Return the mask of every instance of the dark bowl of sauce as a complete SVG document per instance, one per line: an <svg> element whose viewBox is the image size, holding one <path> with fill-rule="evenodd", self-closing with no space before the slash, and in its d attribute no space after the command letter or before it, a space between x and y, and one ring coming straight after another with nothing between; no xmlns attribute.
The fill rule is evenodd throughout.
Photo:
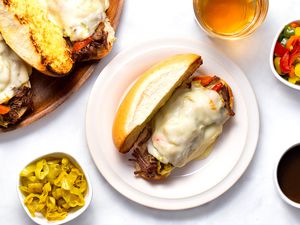
<svg viewBox="0 0 300 225"><path fill-rule="evenodd" d="M276 185L281 196L284 201L291 205L295 207L300 208L300 143L295 145L294 145L287 150L282 156L279 161L275 172L276 180Z"/></svg>

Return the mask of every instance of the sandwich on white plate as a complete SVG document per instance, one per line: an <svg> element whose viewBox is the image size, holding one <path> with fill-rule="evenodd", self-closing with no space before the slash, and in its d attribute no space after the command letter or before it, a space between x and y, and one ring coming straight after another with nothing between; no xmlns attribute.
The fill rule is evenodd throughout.
<svg viewBox="0 0 300 225"><path fill-rule="evenodd" d="M168 177L173 169L183 167L193 160L207 158L213 147L217 139L222 133L224 124L234 115L233 109L234 99L231 89L227 83L219 77L210 75L202 75L198 74L197 70L202 63L202 59L199 55L188 53L172 56L158 63L143 73L134 84L123 99L116 113L112 131L112 137L117 150L122 153L132 152L135 170L134 174L147 180L160 180Z"/></svg>

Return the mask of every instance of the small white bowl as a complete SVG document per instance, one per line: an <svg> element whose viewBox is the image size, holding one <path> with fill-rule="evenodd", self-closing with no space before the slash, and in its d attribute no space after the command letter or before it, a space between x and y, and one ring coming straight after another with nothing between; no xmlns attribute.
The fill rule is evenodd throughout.
<svg viewBox="0 0 300 225"><path fill-rule="evenodd" d="M300 85L298 85L291 83L283 78L282 76L278 74L276 70L273 62L274 52L275 46L278 39L281 33L286 25L292 23L292 22L296 22L300 23L300 20L293 20L289 22L284 24L279 30L276 35L273 41L273 43L271 49L269 61L271 69L275 77L284 84L294 89L299 90L300 90Z"/></svg>
<svg viewBox="0 0 300 225"><path fill-rule="evenodd" d="M286 153L295 147L295 146L300 145L300 143L296 143L298 144L295 144L290 147L285 151L281 155L277 161L277 163L274 172L274 180L276 189L278 192L282 200L283 200L288 204L296 208L300 209L300 204L291 200L284 194L279 185L277 173L278 171L279 162L280 164L281 160Z"/></svg>
<svg viewBox="0 0 300 225"><path fill-rule="evenodd" d="M92 186L90 180L86 171L73 156L63 152L55 152L49 154L43 155L35 159L27 164L22 169L29 165L30 164L35 162L43 158L54 157L60 157L58 158L64 157L68 158L74 165L82 171L85 176L87 183L87 192L84 198L85 200L85 205L78 209L79 210L69 212L66 218L62 220L52 221L48 221L45 217L41 216L39 216L33 217L30 213L27 207L25 206L24 201L25 197L19 188L20 184L20 177L18 174L18 179L17 190L18 194L21 204L29 217L36 223L41 225L45 225L49 224L54 225L58 225L63 224L70 221L74 219L80 215L87 209L90 204L92 197Z"/></svg>

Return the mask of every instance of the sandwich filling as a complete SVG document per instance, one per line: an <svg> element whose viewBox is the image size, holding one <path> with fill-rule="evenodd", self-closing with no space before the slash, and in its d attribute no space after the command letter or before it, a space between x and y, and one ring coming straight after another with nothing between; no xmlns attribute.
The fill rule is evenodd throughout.
<svg viewBox="0 0 300 225"><path fill-rule="evenodd" d="M48 10L49 15L49 19L63 29L64 35L70 38L71 41L79 41L83 40L87 38L93 34L100 23L106 21L106 16L105 12L109 7L109 0L46 0L40 0L43 1Z"/></svg>
<svg viewBox="0 0 300 225"><path fill-rule="evenodd" d="M161 162L165 164L171 163L175 167L182 167L192 160L201 156L215 141L222 131L223 125L227 120L229 116L224 106L224 102L219 94L215 91L199 86L192 84L191 88L182 88L177 90L167 103L153 119L153 133L147 145L148 149L148 152Z"/></svg>
<svg viewBox="0 0 300 225"><path fill-rule="evenodd" d="M109 0L40 0L43 4L45 9L48 13L48 19L62 30L64 37L68 37L72 43L72 49L73 59L80 61L95 60L102 58L102 54L106 52L115 40L115 32L106 15L106 11L109 7Z"/></svg>
<svg viewBox="0 0 300 225"><path fill-rule="evenodd" d="M169 175L173 167L182 167L192 160L206 156L208 151L221 133L224 123L234 114L230 106L229 89L221 83L219 77L212 77L210 82L204 84L198 80L193 81L189 87L183 87L175 91L175 92L166 104L155 116L139 137L133 147L133 154L136 165L136 174L147 179L153 179Z"/></svg>
<svg viewBox="0 0 300 225"><path fill-rule="evenodd" d="M1 71L0 80L0 125L5 127L9 125L17 122L18 120L31 105L31 93L30 88L29 77L31 73L31 68L8 47L0 34L0 73Z"/></svg>

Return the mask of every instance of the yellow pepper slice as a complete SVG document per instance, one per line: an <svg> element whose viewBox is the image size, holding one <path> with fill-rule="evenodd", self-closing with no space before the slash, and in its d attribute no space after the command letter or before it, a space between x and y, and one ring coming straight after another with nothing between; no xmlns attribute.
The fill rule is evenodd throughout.
<svg viewBox="0 0 300 225"><path fill-rule="evenodd" d="M49 172L49 167L45 159L38 161L36 165L35 171L35 175L38 179L42 180L46 177Z"/></svg>

